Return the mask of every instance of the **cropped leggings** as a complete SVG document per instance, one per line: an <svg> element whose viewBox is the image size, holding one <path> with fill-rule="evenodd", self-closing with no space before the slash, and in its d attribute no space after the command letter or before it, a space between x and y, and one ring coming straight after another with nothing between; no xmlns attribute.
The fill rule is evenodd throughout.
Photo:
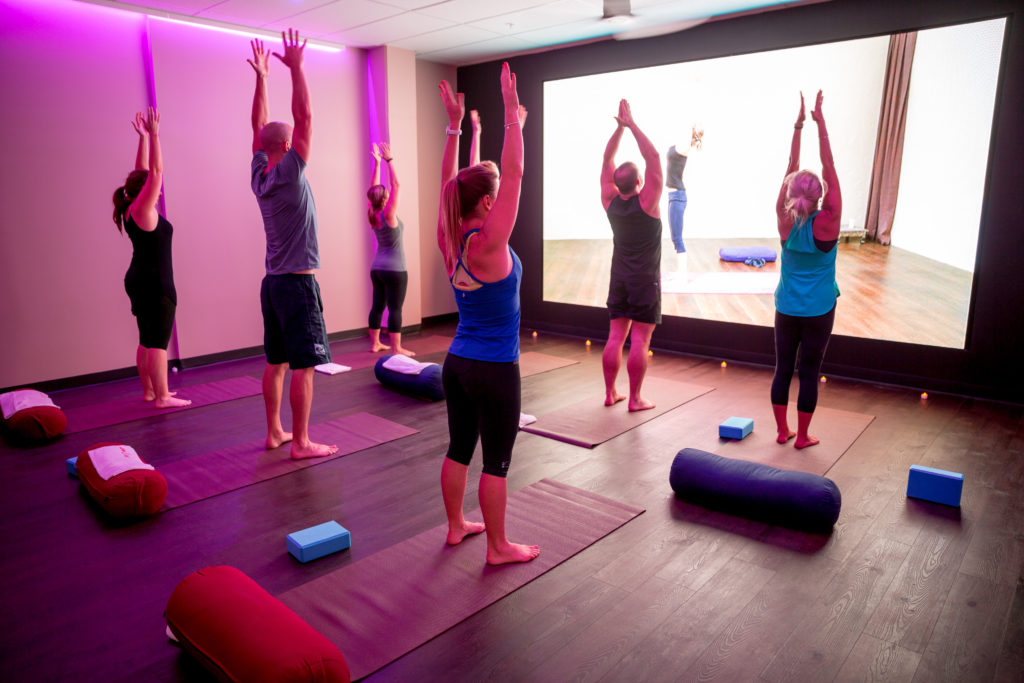
<svg viewBox="0 0 1024 683"><path fill-rule="evenodd" d="M444 362L442 380L446 398L450 441L446 457L463 465L469 465L478 440L482 443L483 473L505 478L508 471L519 424L521 405L521 382L518 362L492 362L468 359L449 353Z"/></svg>
<svg viewBox="0 0 1024 683"><path fill-rule="evenodd" d="M368 321L369 329L380 329L385 303L388 310L388 322L387 329L389 333L400 333L402 329L402 308L407 291L408 275L407 271L393 271L372 269L370 273L372 286L372 303Z"/></svg>
<svg viewBox="0 0 1024 683"><path fill-rule="evenodd" d="M771 402L775 405L788 405L791 380L795 369L798 375L799 387L797 411L809 413L815 411L818 394L818 375L833 327L835 315L835 306L828 313L818 316L804 317L787 315L776 311L775 324L776 367L771 389Z"/></svg>

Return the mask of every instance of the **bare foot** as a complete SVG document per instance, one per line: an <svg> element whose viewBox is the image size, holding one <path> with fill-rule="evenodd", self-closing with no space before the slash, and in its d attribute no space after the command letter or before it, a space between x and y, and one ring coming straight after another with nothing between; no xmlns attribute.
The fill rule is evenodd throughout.
<svg viewBox="0 0 1024 683"><path fill-rule="evenodd" d="M327 445L310 442L304 447L299 447L293 442L291 449L291 457L294 459L303 459L329 456L337 452L339 448L335 445Z"/></svg>
<svg viewBox="0 0 1024 683"><path fill-rule="evenodd" d="M404 355L409 357L413 357L416 355L413 351L400 347L395 346L395 353Z"/></svg>
<svg viewBox="0 0 1024 683"><path fill-rule="evenodd" d="M291 432L280 431L274 433L268 434L265 444L267 450L271 450L275 449L283 444L292 440L293 436Z"/></svg>
<svg viewBox="0 0 1024 683"><path fill-rule="evenodd" d="M143 401L154 401L156 397L154 393L144 393ZM175 396L178 392L169 392L168 395L171 396Z"/></svg>
<svg viewBox="0 0 1024 683"><path fill-rule="evenodd" d="M801 449L819 444L819 439L812 436L807 436L806 438L802 437L798 437L793 445L797 449Z"/></svg>
<svg viewBox="0 0 1024 683"><path fill-rule="evenodd" d="M617 391L613 390L606 393L605 406L611 406L626 399L626 396L619 394Z"/></svg>
<svg viewBox="0 0 1024 683"><path fill-rule="evenodd" d="M484 523L464 522L463 526L457 529L449 528L446 540L447 545L457 545L468 536L481 533L486 529Z"/></svg>
<svg viewBox="0 0 1024 683"><path fill-rule="evenodd" d="M499 565L509 563L517 563L528 562L536 558L539 554L539 547L535 545L526 545L509 543L505 549L498 551L488 549L486 562L490 565Z"/></svg>
<svg viewBox="0 0 1024 683"><path fill-rule="evenodd" d="M391 347L382 343L378 342L373 344L371 348L371 352L376 353L385 350L389 350Z"/></svg>
<svg viewBox="0 0 1024 683"><path fill-rule="evenodd" d="M784 444L796 436L796 432L788 430L784 432L779 431L777 438L777 443Z"/></svg>
<svg viewBox="0 0 1024 683"><path fill-rule="evenodd" d="M655 403L641 397L639 397L630 400L628 407L629 412L633 412L651 409L656 407Z"/></svg>
<svg viewBox="0 0 1024 683"><path fill-rule="evenodd" d="M154 407L160 409L167 408L182 407L191 405L191 400L174 398L172 394L164 398L154 399Z"/></svg>

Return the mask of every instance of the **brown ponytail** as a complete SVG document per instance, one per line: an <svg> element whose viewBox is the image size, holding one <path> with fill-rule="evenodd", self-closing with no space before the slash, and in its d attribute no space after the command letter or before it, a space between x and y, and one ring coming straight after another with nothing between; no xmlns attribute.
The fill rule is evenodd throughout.
<svg viewBox="0 0 1024 683"><path fill-rule="evenodd" d="M372 228L376 229L383 225L380 214L384 207L388 197L387 191L381 183L370 187L367 192L367 197L369 204L367 212L368 220Z"/></svg>
<svg viewBox="0 0 1024 683"><path fill-rule="evenodd" d="M442 188L440 215L439 221L444 241L443 255L447 271L450 275L454 271L462 244L462 232L461 228L464 218L472 213L483 196L496 196L498 183L498 167L492 162L486 161L462 170Z"/></svg>
<svg viewBox="0 0 1024 683"><path fill-rule="evenodd" d="M143 170L135 170L130 173L124 185L116 189L112 198L114 207L113 214L113 220L119 231L123 232L125 215L131 204L141 191L148 176L148 172Z"/></svg>

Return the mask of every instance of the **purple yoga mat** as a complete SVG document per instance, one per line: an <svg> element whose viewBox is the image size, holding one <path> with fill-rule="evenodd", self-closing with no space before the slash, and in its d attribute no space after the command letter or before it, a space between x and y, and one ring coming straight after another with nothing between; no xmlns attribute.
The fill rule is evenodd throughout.
<svg viewBox="0 0 1024 683"><path fill-rule="evenodd" d="M354 681L370 674L551 569L641 514L645 510L551 480L545 479L509 495L506 522L509 539L540 545L540 555L530 563L492 566L485 564L486 541L483 534L472 536L452 548L445 544L447 525L440 526L281 594L278 598L343 651ZM467 517L479 522L479 513Z"/></svg>
<svg viewBox="0 0 1024 683"><path fill-rule="evenodd" d="M311 466L419 432L418 431L365 412L361 412L309 427L312 441L336 445L340 448L337 453L321 458L294 460L289 456L289 445L285 444L274 450L266 450L263 439L221 449L162 465L158 469L168 482L168 493L163 510L175 508Z"/></svg>
<svg viewBox="0 0 1024 683"><path fill-rule="evenodd" d="M73 433L166 414L260 394L262 389L260 380L250 376L243 376L225 380L183 387L176 389L180 397L191 400L192 404L186 407L159 409L155 408L152 402L144 401L138 396L65 410L67 418L67 427L64 433Z"/></svg>
<svg viewBox="0 0 1024 683"><path fill-rule="evenodd" d="M520 429L527 432L551 438L587 448L591 448L640 425L712 390L710 387L651 377L647 377L642 388L642 396L657 403L655 408L636 412L629 412L625 400L613 406L604 406L601 395L595 395L547 414L537 416L537 421Z"/></svg>

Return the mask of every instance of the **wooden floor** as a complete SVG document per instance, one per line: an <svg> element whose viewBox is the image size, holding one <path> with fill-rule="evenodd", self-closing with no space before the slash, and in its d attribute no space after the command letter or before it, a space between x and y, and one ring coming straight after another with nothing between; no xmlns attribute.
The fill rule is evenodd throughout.
<svg viewBox="0 0 1024 683"><path fill-rule="evenodd" d="M973 274L896 247L840 240L836 277L841 291L834 332L841 335L964 349ZM544 300L600 307L606 306L612 245L610 239L600 240L544 240ZM774 325L774 294L663 294L663 314L709 320L770 326ZM720 247L757 245L780 251L778 239L687 239L688 272L778 272L778 261L757 269L742 263L719 261L718 251ZM662 246L662 273L676 272L675 251L667 239Z"/></svg>
<svg viewBox="0 0 1024 683"><path fill-rule="evenodd" d="M646 508L646 513L556 568L378 672L371 681L971 681L1021 681L1024 667L1024 407L939 395L922 402L912 391L836 381L821 386L820 405L877 416L828 474L843 491L843 514L830 537L803 534L715 513L675 500L667 482L671 460L693 431L748 401L767 400L770 370L655 353L651 375L713 386L715 390L590 451L527 433L519 436L509 478L511 491L547 477ZM264 427L262 400L254 397L90 432L69 435L44 448L0 450L0 478L7 486L0 523L5 550L0 560L0 681L212 681L164 636L163 610L174 585L190 572L209 564L233 564L275 595L444 523L437 479L446 442L445 406L400 396L379 387L369 368L331 377L317 375L313 421L365 410L421 430L419 434L133 523L109 521L65 472L64 460L100 440L125 441L159 469L160 464L259 437ZM524 379L523 410L538 415L588 395L601 400L600 347L542 333L536 341L524 337L524 349L579 359L579 364ZM916 463L964 472L966 480L961 510L905 499L907 469ZM285 534L333 518L353 532L353 547L304 566L285 553ZM187 370L174 378L185 385L261 372L262 358ZM56 402L69 406L134 394L134 381L60 392ZM363 341L335 345L335 351L357 350ZM475 507L475 476L471 476L469 507ZM426 333L452 333L446 326Z"/></svg>

